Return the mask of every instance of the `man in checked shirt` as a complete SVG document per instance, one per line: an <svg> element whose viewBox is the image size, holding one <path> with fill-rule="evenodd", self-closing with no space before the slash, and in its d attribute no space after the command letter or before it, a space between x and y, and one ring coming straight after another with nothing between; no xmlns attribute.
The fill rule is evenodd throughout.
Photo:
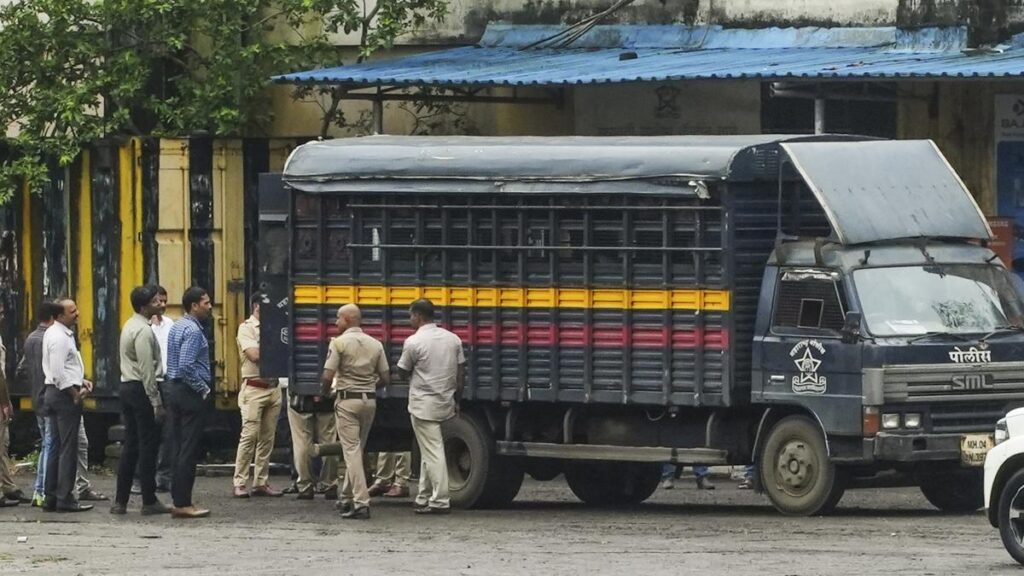
<svg viewBox="0 0 1024 576"><path fill-rule="evenodd" d="M195 507L192 501L192 494L199 449L212 382L209 345L201 324L210 316L212 305L208 293L202 288L193 286L187 289L182 296L182 307L187 312L186 316L174 324L168 336L168 354L165 390L174 441L177 450L171 485L173 504L171 512L173 518L200 518L209 516L210 510Z"/></svg>

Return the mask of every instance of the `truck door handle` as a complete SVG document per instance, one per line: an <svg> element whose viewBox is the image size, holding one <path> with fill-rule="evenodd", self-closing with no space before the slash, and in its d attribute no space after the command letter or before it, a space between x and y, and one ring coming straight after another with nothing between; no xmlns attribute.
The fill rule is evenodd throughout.
<svg viewBox="0 0 1024 576"><path fill-rule="evenodd" d="M785 376L781 375L771 375L768 379L772 382L784 382L785 380Z"/></svg>

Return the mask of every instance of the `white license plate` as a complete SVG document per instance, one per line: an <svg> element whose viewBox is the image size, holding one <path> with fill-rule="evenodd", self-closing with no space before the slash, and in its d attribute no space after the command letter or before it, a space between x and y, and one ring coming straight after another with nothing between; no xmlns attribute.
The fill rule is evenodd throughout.
<svg viewBox="0 0 1024 576"><path fill-rule="evenodd" d="M992 434L967 434L962 436L961 441L961 461L964 466L983 466L986 454L995 446L994 437Z"/></svg>

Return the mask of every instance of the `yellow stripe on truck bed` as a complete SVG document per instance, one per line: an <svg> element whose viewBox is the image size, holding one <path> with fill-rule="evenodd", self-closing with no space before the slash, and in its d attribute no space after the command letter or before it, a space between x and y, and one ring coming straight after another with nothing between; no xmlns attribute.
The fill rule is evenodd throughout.
<svg viewBox="0 0 1024 576"><path fill-rule="evenodd" d="M363 306L404 306L419 298L428 298L439 306L474 307L596 309L729 311L731 302L729 291L692 289L657 290L647 289L602 289L534 287L402 286L362 285L295 285L293 294L295 305L316 305L353 303Z"/></svg>

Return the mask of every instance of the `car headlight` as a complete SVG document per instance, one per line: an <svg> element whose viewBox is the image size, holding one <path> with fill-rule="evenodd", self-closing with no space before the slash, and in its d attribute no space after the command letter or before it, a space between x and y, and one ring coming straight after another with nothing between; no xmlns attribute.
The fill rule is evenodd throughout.
<svg viewBox="0 0 1024 576"><path fill-rule="evenodd" d="M904 415L904 426L909 429L912 428L921 428L921 413L908 413Z"/></svg>
<svg viewBox="0 0 1024 576"><path fill-rule="evenodd" d="M996 425L995 429L994 438L995 444L997 445L1009 439L1009 435L1006 420L1005 418L999 420Z"/></svg>
<svg viewBox="0 0 1024 576"><path fill-rule="evenodd" d="M882 415L882 429L895 429L899 428L900 424L900 414L895 414L888 413Z"/></svg>

